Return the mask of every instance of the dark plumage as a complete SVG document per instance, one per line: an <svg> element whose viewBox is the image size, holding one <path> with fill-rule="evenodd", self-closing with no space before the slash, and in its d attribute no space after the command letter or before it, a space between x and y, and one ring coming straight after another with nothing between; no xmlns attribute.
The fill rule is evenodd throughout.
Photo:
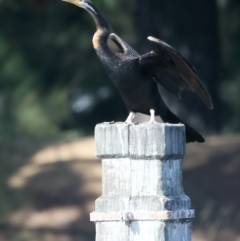
<svg viewBox="0 0 240 241"><path fill-rule="evenodd" d="M154 116L159 115L164 122L175 123L184 123L186 127L186 142L192 142L196 141L203 142L203 137L192 128L186 124L168 109L158 91L157 85L161 84L165 89L181 98L180 94L182 90L189 90L196 93L207 106L211 110L213 107L211 99L208 93L200 81L193 67L173 48L164 42L153 37L147 37L153 44L153 51L141 56L118 36L115 34L109 34L109 28L107 23L95 5L90 0L63 0L83 8L91 14L97 26L97 30L93 37L93 45L99 58L106 70L110 78L114 83L120 93L125 104L130 114L126 122L132 122L134 117L134 113L139 112L145 114L151 113L151 117L150 122L154 122ZM121 52L113 52L109 47L107 43L108 36L119 48Z"/></svg>

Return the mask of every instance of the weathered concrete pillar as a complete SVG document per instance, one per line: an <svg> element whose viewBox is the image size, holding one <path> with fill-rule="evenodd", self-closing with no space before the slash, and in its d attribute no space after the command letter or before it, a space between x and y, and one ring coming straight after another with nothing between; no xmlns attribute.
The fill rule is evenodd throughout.
<svg viewBox="0 0 240 241"><path fill-rule="evenodd" d="M140 124L136 125L123 123L118 123L114 124L104 123L96 126L95 132L96 154L102 161L102 196L97 199L95 203L95 211L91 213L91 221L96 222L96 241L191 241L191 221L194 216L194 210L191 209L191 203L189 197L184 194L182 186L182 160L185 153L185 130L184 125L180 124L176 125L168 124Z"/></svg>

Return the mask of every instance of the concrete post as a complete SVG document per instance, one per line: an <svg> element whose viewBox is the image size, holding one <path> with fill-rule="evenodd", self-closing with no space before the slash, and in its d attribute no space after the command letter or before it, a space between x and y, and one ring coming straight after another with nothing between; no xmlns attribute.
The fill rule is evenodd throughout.
<svg viewBox="0 0 240 241"><path fill-rule="evenodd" d="M168 124L140 124L136 125L132 124L120 123L113 124L107 123L96 125L95 132L96 154L102 161L102 196L97 199L95 203L95 211L91 213L90 220L96 222L96 241L191 241L191 222L194 215L189 197L184 194L182 186L182 160L185 153L185 130L184 125L180 124L176 125Z"/></svg>

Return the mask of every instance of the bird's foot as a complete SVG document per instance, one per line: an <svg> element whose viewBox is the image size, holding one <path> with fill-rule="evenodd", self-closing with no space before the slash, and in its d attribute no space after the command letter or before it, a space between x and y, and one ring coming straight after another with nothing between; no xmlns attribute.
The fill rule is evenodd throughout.
<svg viewBox="0 0 240 241"><path fill-rule="evenodd" d="M148 123L156 124L158 122L156 121L155 120L155 110L154 109L150 109L150 113L151 115L150 119Z"/></svg>
<svg viewBox="0 0 240 241"><path fill-rule="evenodd" d="M133 122L134 116L135 118L135 113L134 112L130 112L128 117L125 122L126 123L131 124L135 124Z"/></svg>

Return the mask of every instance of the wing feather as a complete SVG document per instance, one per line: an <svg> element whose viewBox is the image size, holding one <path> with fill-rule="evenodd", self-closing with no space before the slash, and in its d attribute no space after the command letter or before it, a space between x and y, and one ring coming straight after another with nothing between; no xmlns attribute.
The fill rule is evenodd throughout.
<svg viewBox="0 0 240 241"><path fill-rule="evenodd" d="M207 106L211 110L213 106L210 96L198 77L196 72L189 62L185 59L174 49L166 43L160 40L153 37L147 37L154 45L154 50L144 55L139 58L139 63L142 70L146 73L152 76L155 76L155 80L169 91L175 95L180 96L179 92L180 93L183 89L191 91L196 93Z"/></svg>

